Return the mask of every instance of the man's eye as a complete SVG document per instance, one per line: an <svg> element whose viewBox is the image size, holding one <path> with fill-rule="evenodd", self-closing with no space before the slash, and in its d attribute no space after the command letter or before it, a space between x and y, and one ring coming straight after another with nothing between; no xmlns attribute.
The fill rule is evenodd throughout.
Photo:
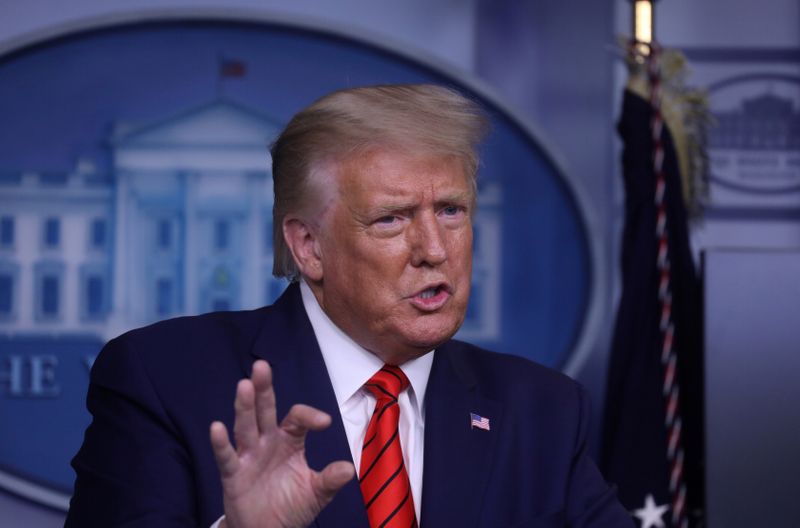
<svg viewBox="0 0 800 528"><path fill-rule="evenodd" d="M453 216L461 212L461 208L457 206L447 206L449 207L445 207L442 211L445 216Z"/></svg>
<svg viewBox="0 0 800 528"><path fill-rule="evenodd" d="M390 224L396 221L397 217L392 215L386 215L388 216L379 217L381 218L377 219L375 223L382 224Z"/></svg>

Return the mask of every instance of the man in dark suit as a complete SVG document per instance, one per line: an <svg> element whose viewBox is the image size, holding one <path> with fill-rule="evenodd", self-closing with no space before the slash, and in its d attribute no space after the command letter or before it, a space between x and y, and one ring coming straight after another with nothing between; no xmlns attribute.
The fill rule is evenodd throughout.
<svg viewBox="0 0 800 528"><path fill-rule="evenodd" d="M581 388L564 376L519 358L491 353L450 339L464 320L471 278L472 218L475 206L476 148L484 130L484 118L472 102L445 88L421 85L360 88L329 94L295 116L273 146L275 273L293 282L275 305L250 312L220 313L168 321L122 335L108 344L95 363L87 402L94 419L73 465L78 473L67 526L227 526L233 528L319 526L567 526L624 527L632 524L586 453L587 401Z"/></svg>

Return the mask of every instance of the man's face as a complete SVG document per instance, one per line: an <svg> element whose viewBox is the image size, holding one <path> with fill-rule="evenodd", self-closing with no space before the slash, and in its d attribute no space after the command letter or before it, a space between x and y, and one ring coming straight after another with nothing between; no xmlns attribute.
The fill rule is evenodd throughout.
<svg viewBox="0 0 800 528"><path fill-rule="evenodd" d="M324 214L318 240L323 280L315 285L323 308L333 322L357 342L389 363L400 364L427 352L451 337L464 321L471 281L472 231L471 221L474 193L460 162L450 158L417 157L385 151L379 151L342 163L332 189L327 189L329 208Z"/></svg>

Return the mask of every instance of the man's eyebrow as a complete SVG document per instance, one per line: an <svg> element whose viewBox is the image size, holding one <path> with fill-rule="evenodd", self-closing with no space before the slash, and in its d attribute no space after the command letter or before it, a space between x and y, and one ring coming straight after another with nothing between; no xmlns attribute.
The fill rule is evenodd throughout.
<svg viewBox="0 0 800 528"><path fill-rule="evenodd" d="M473 200L473 193L466 191L461 192L454 192L443 196L436 200L436 205L448 204L452 204L471 203Z"/></svg>
<svg viewBox="0 0 800 528"><path fill-rule="evenodd" d="M387 196L380 203L367 207L360 212L366 216L375 217L413 210L419 206L418 202L414 199L404 199L398 196ZM474 202L473 193L469 191L454 191L451 193L446 193L441 196L434 202L437 207L454 204L461 205L468 205Z"/></svg>
<svg viewBox="0 0 800 528"><path fill-rule="evenodd" d="M415 208L416 204L412 201L404 202L399 201L391 203L379 204L368 208L367 211L370 216L378 216L400 212L408 211Z"/></svg>

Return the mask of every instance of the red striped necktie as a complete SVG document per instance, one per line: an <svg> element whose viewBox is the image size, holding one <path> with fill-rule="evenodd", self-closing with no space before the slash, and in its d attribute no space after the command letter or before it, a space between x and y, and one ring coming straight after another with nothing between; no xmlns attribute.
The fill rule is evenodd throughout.
<svg viewBox="0 0 800 528"><path fill-rule="evenodd" d="M376 397L377 403L367 429L362 450L359 475L360 485L371 528L417 527L417 523L409 478L404 464L399 435L399 414L398 395L409 386L409 380L398 367L385 365L363 386Z"/></svg>

